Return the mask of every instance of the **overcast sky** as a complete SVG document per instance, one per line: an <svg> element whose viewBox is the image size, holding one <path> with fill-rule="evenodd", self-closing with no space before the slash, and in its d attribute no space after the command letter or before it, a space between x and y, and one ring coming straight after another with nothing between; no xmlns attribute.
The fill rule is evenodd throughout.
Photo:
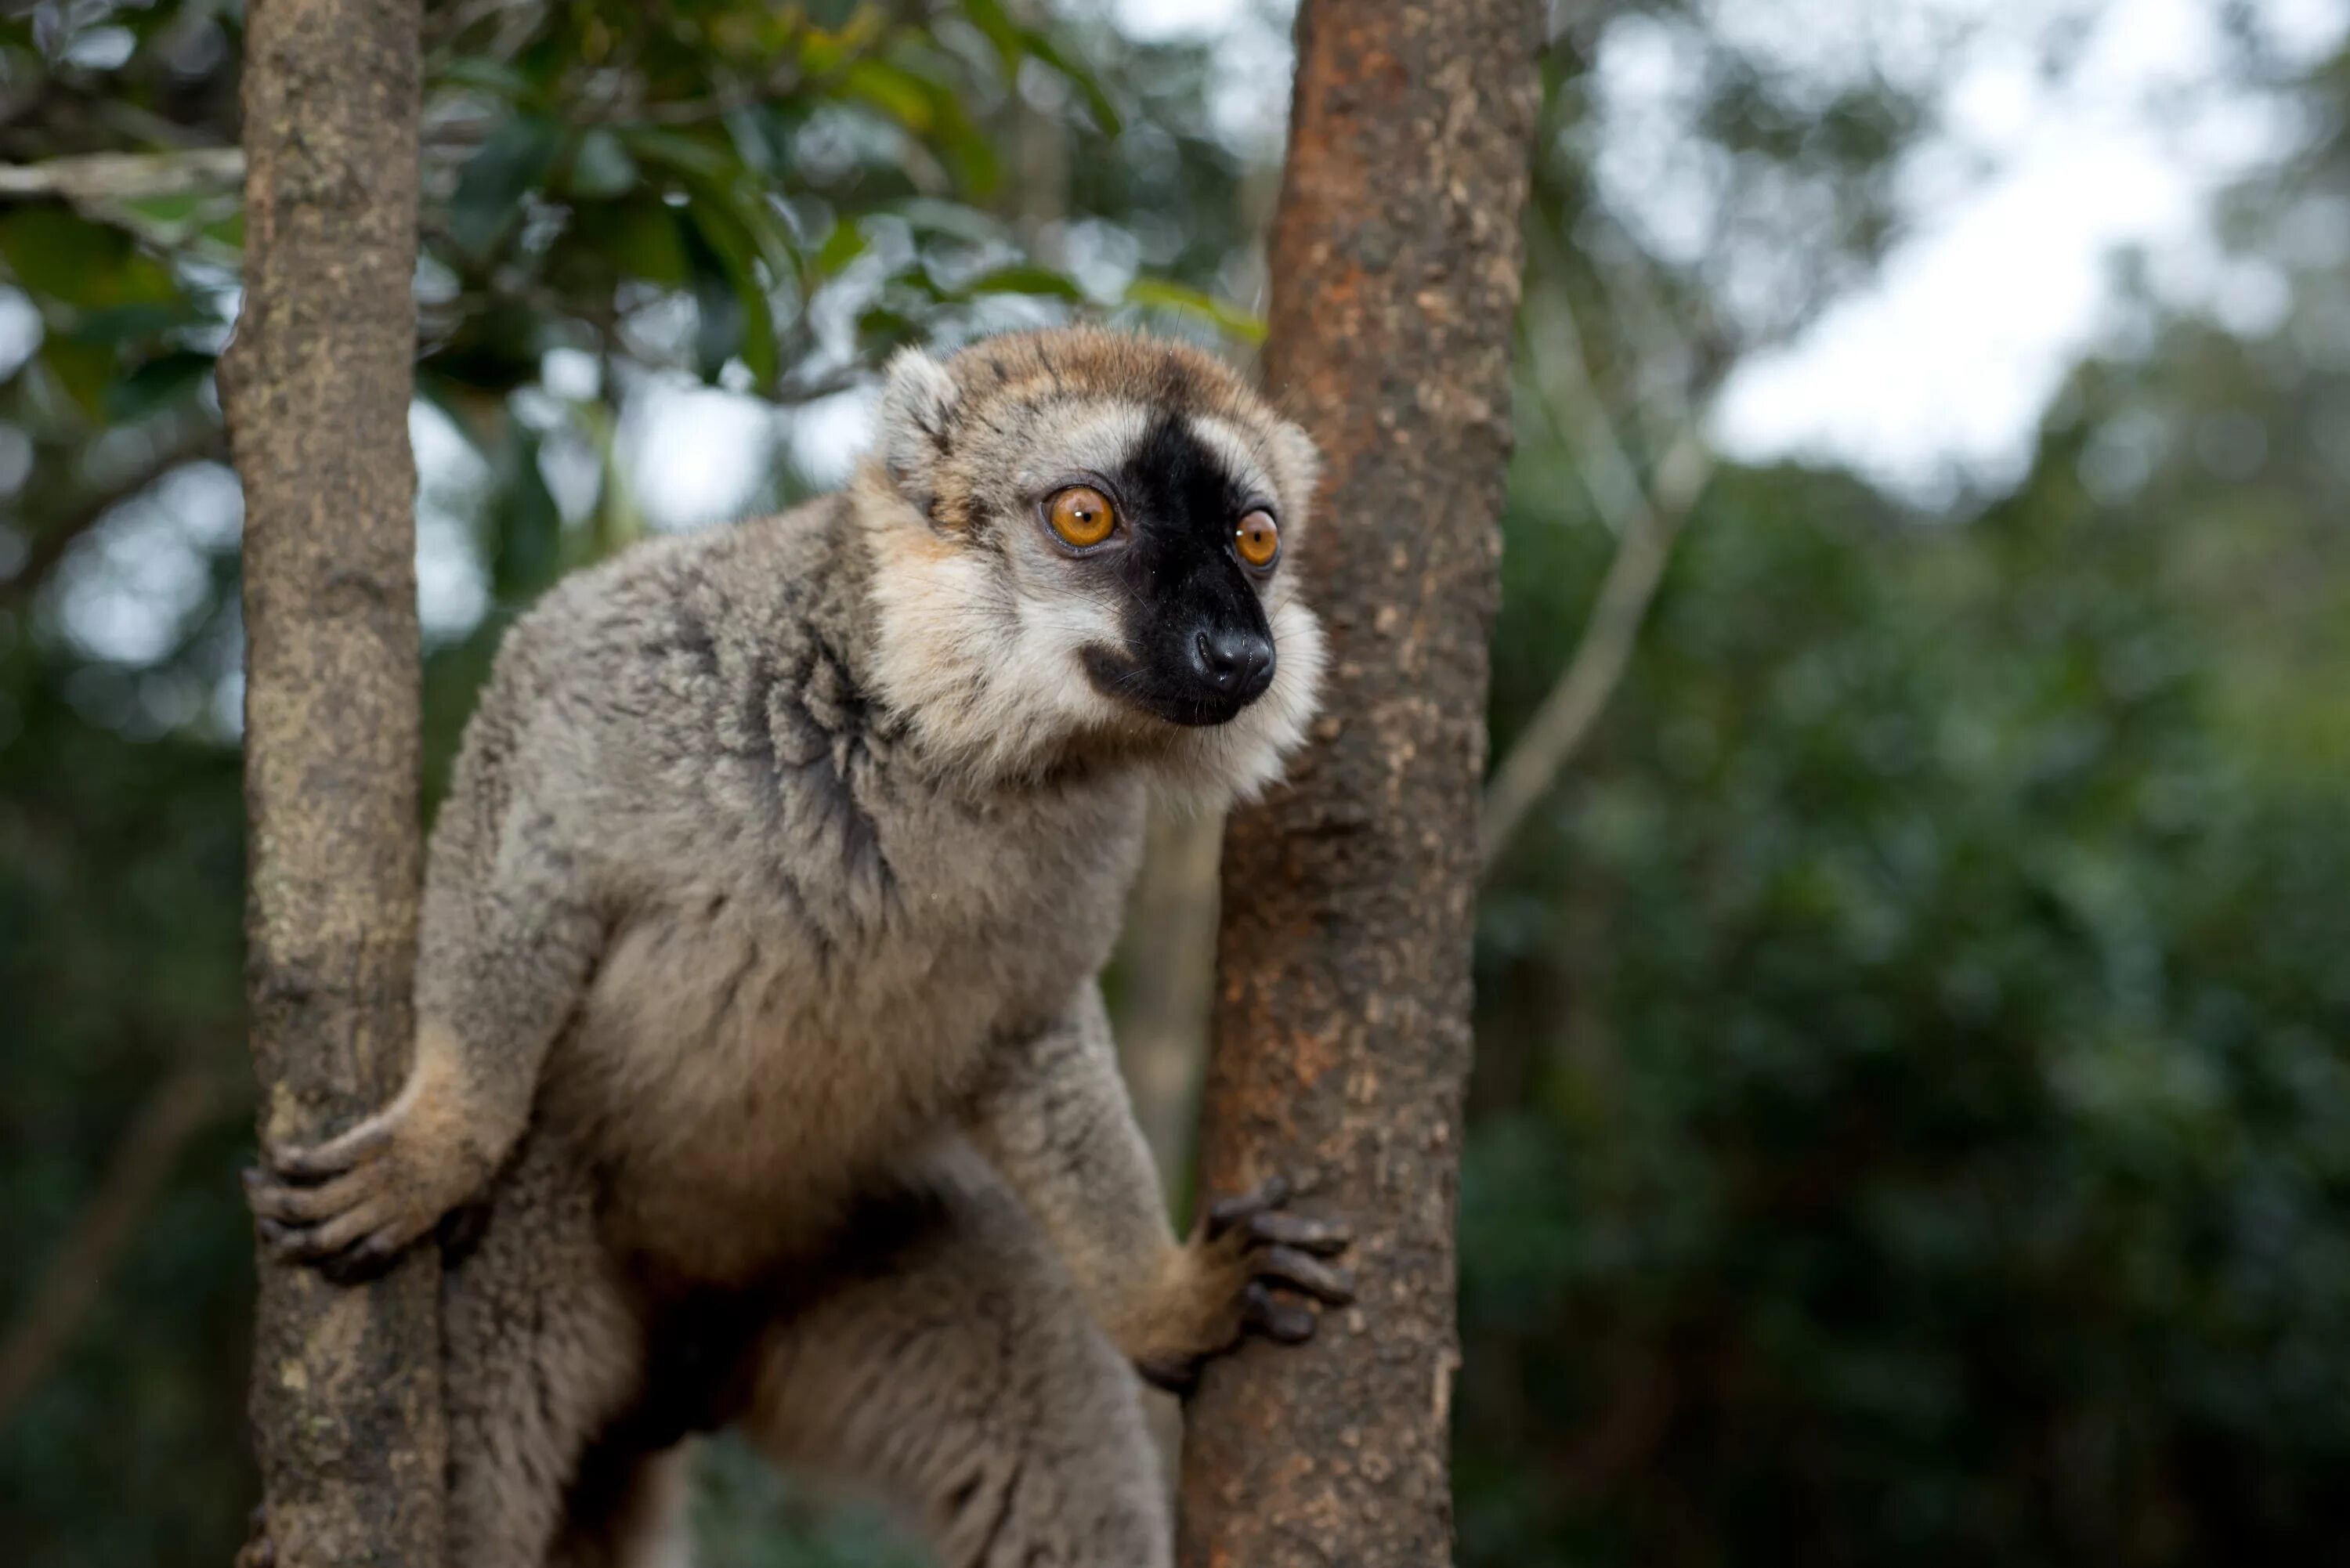
<svg viewBox="0 0 2350 1568"><path fill-rule="evenodd" d="M1827 82L1878 71L1898 85L1944 92L1944 128L1907 171L1908 234L1868 288L1833 307L1794 343L1741 368L1721 399L1714 432L1731 455L1752 460L1794 453L1844 462L1923 500L1957 480L1992 486L2019 473L2040 419L2070 366L2109 324L2108 260L2122 247L2141 247L2163 292L2251 329L2271 323L2282 303L2282 280L2258 265L2224 265L2205 219L2215 190L2289 148L2299 129L2271 104L2226 83L2219 0L2112 0L2069 74L2052 82L2037 67L2037 40L2060 7L2044 0L1713 0L1714 26L1757 56ZM1637 22L1614 27L1598 60L1600 99L1628 124L1669 116L1682 72L1669 30ZM1213 36L1259 80L1269 51L1285 58L1286 40L1262 21L1262 0L1120 0L1121 16L1135 33ZM1669 253L1679 209L1701 202L1701 169L1670 160L1602 157L1602 188L1651 243ZM2323 59L2350 28L2350 0L2251 0L2266 37L2292 60ZM1953 78L1944 41L1959 31L1970 35ZM1263 102L1263 94L1238 93L1227 102Z"/></svg>

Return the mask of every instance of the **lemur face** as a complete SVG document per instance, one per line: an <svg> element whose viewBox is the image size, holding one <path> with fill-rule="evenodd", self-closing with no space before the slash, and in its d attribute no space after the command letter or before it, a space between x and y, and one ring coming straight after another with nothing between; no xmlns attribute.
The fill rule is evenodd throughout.
<svg viewBox="0 0 2350 1568"><path fill-rule="evenodd" d="M1192 725L1226 723L1270 689L1279 654L1261 595L1268 577L1280 567L1278 507L1269 475L1235 448L1236 441L1211 440L1200 419L1160 408L1114 468L1060 474L1030 510L1088 594L1112 601L1119 609L1118 637L1086 644L1079 659L1097 691L1172 723Z"/></svg>
<svg viewBox="0 0 2350 1568"><path fill-rule="evenodd" d="M894 362L882 411L884 478L928 526L879 576L881 597L906 627L902 645L951 646L971 668L914 671L911 657L899 660L910 711L936 732L956 719L999 727L992 751L1035 755L1058 742L1136 749L1246 788L1270 775L1310 713L1322 656L1318 628L1299 601L1293 556L1305 524L1316 466L1311 443L1220 362L1188 348L1079 328L981 341L941 365L912 353Z"/></svg>

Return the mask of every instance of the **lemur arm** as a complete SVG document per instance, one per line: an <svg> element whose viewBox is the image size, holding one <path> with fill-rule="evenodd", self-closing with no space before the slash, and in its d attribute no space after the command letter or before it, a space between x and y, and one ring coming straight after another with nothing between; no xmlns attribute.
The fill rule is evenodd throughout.
<svg viewBox="0 0 2350 1568"><path fill-rule="evenodd" d="M470 738L435 830L421 917L416 993L417 1033L407 1081L391 1103L347 1131L308 1148L265 1148L266 1169L247 1172L245 1185L264 1236L285 1258L320 1263L338 1276L360 1277L380 1268L451 1210L480 1194L524 1132L548 1048L581 994L603 940L602 927L563 824L515 773L513 756L495 733L478 745Z"/></svg>
<svg viewBox="0 0 2350 1568"><path fill-rule="evenodd" d="M1337 1227L1282 1211L1286 1184L1270 1181L1251 1195L1216 1204L1190 1242L1179 1241L1170 1224L1159 1180L1119 1073L1107 1013L1097 986L1088 981L1050 1026L1002 1046L966 1116L966 1131L1045 1229L1105 1333L1154 1383L1180 1387L1193 1375L1201 1357L1228 1347L1252 1324L1285 1341L1307 1337L1314 1317L1301 1303L1274 1295L1269 1286L1284 1284L1333 1303L1352 1299L1347 1275L1321 1259L1344 1248L1347 1235Z"/></svg>

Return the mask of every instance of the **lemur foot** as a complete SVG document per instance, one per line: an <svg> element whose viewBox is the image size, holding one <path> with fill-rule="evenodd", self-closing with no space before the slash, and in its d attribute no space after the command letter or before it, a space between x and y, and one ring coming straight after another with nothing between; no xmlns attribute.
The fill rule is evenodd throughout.
<svg viewBox="0 0 2350 1568"><path fill-rule="evenodd" d="M337 1282L355 1282L382 1272L400 1251L477 1191L488 1175L484 1162L459 1132L456 1119L442 1112L412 1086L390 1106L342 1135L308 1147L264 1149L265 1168L244 1172L246 1193L263 1240L282 1261L313 1263Z"/></svg>
<svg viewBox="0 0 2350 1568"><path fill-rule="evenodd" d="M1293 1187L1277 1175L1262 1182L1252 1192L1213 1203L1186 1254L1185 1278L1177 1290L1179 1323L1159 1325L1166 1340L1134 1358L1144 1376L1159 1386L1180 1391L1190 1388L1204 1358L1228 1348L1250 1329L1287 1345L1304 1343L1315 1332L1316 1314L1299 1295L1331 1305L1345 1305L1354 1300L1354 1281L1347 1270L1325 1261L1345 1251L1353 1238L1344 1225L1284 1211Z"/></svg>
<svg viewBox="0 0 2350 1568"><path fill-rule="evenodd" d="M1283 1210L1291 1194L1291 1183L1277 1175L1262 1182L1253 1192L1211 1205L1204 1229L1204 1240L1230 1252L1236 1249L1249 1276L1242 1293L1243 1322L1281 1343L1296 1345L1311 1337L1316 1319L1313 1312L1302 1303L1275 1293L1275 1286L1288 1287L1332 1305L1348 1304L1354 1298L1354 1282L1347 1272L1321 1260L1341 1253L1352 1241L1347 1227Z"/></svg>

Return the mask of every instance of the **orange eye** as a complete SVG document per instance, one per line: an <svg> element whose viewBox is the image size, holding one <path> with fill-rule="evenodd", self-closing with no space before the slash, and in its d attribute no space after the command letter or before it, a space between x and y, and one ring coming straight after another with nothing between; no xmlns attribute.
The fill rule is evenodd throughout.
<svg viewBox="0 0 2350 1568"><path fill-rule="evenodd" d="M1280 539L1278 526L1270 514L1261 509L1245 514L1237 525L1234 543L1237 553L1246 565L1259 570L1270 568L1280 554Z"/></svg>
<svg viewBox="0 0 2350 1568"><path fill-rule="evenodd" d="M1096 489L1079 484L1060 491L1050 499L1047 518L1055 534L1071 546L1082 548L1097 545L1108 537L1115 525L1115 514L1109 500Z"/></svg>

